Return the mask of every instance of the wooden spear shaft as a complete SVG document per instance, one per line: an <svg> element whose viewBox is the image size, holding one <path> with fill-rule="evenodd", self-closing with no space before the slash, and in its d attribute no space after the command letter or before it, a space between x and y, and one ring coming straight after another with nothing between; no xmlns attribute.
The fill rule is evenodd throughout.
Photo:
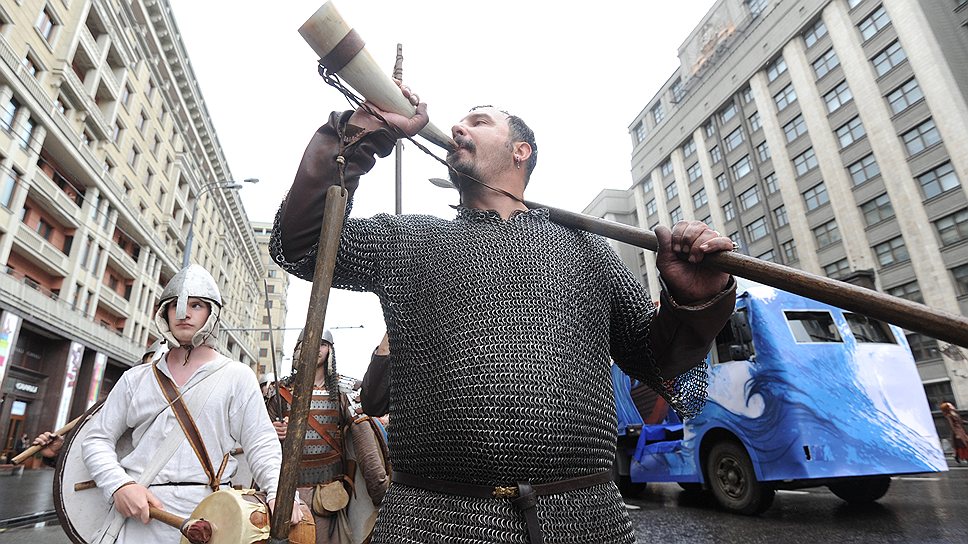
<svg viewBox="0 0 968 544"><path fill-rule="evenodd" d="M327 191L317 257L300 355L295 367L296 373L286 438L283 445L283 459L270 526L270 544L288 543L290 521L306 431L317 359L324 326L325 318L348 196L348 192L338 186L331 186Z"/></svg>
<svg viewBox="0 0 968 544"><path fill-rule="evenodd" d="M968 347L968 318L911 301L854 285L734 252L724 252L705 257L702 265L768 285L897 325L903 328L963 347ZM529 208L547 208L553 221L564 226L580 229L653 251L657 251L657 240L653 232L622 224L533 202L525 202Z"/></svg>

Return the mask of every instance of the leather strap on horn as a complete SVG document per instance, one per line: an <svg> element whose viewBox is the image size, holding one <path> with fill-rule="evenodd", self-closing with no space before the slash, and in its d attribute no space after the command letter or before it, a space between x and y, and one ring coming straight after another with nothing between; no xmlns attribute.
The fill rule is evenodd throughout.
<svg viewBox="0 0 968 544"><path fill-rule="evenodd" d="M364 47L365 43L359 34L352 28L347 35L343 37L329 53L319 60L319 63L325 67L331 73L337 73L345 67Z"/></svg>

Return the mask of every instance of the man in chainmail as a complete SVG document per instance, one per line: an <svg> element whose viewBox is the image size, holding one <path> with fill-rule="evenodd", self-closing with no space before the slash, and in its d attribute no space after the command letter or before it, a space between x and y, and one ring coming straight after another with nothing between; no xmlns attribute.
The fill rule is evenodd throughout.
<svg viewBox="0 0 968 544"><path fill-rule="evenodd" d="M651 385L685 417L699 412L705 400L706 370L703 362L709 344L732 313L736 288L730 276L697 267L705 254L732 249L732 242L698 221L657 228L660 247L657 263L664 285L659 311L603 238L551 223L547 209L526 209L523 193L536 162L537 146L532 132L521 119L488 106L474 109L452 129L456 145L446 158L462 201L453 220L413 215L346 218L335 270L334 287L374 292L381 300L390 343L390 409L394 421L388 428L393 481L381 507L372 543L633 543L632 525L610 474L615 454L616 422L609 372L610 356L630 375ZM290 191L277 214L270 249L273 259L299 278L312 279L326 188L342 182L351 195L378 157L388 156L398 136L414 134L428 122L425 106L403 86L402 93L418 107L412 118L381 112L382 120L363 109L333 114L311 139Z"/></svg>

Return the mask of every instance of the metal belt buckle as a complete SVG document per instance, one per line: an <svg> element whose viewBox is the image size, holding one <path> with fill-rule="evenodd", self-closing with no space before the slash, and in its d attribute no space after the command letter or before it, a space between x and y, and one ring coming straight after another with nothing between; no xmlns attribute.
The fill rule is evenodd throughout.
<svg viewBox="0 0 968 544"><path fill-rule="evenodd" d="M492 492L492 497L500 499L512 499L518 497L518 488L515 486L495 486Z"/></svg>

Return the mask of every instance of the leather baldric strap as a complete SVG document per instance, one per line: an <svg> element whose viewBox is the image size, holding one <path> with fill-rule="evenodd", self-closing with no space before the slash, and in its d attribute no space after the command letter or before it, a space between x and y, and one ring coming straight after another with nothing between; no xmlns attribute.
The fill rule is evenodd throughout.
<svg viewBox="0 0 968 544"><path fill-rule="evenodd" d="M491 499L509 499L515 507L523 513L529 536L529 544L543 544L543 537L537 515L537 497L565 493L607 483L613 479L610 471L601 472L574 478L540 484L532 484L527 481L521 481L513 486L487 486L433 479L393 470L392 482L433 492L461 496Z"/></svg>
<svg viewBox="0 0 968 544"><path fill-rule="evenodd" d="M190 413L175 385L168 376L164 375L155 363L153 367L156 378L166 399L171 407L184 433L201 464L204 471L209 480L208 485L213 492L219 490L221 474L225 466L225 459L217 474L214 469L200 433Z"/></svg>
<svg viewBox="0 0 968 544"><path fill-rule="evenodd" d="M319 60L319 64L323 65L331 73L337 73L345 67L364 47L365 43L359 34L352 28L347 35L342 38L332 50Z"/></svg>

